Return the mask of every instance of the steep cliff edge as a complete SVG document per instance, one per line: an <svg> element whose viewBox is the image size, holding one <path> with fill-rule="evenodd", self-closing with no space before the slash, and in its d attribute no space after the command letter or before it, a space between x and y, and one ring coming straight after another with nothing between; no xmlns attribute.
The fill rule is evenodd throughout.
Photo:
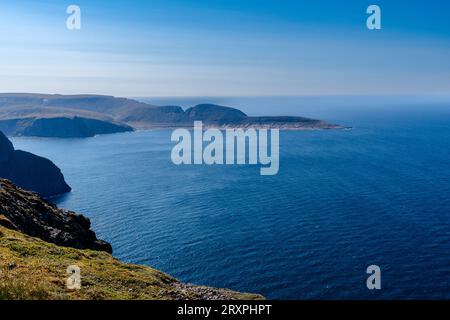
<svg viewBox="0 0 450 320"><path fill-rule="evenodd" d="M20 187L29 190L36 192L42 196L47 197L61 194L72 191L65 181L64 177L59 168L49 160L26 152L14 149L13 145L4 134L0 131L0 177L10 180Z"/></svg>
<svg viewBox="0 0 450 320"><path fill-rule="evenodd" d="M42 199L35 193L23 190L17 187L8 180L0 179L0 225L11 228L26 234L61 246L72 247L80 249L90 249L109 252L111 253L112 249L111 245L101 240L97 239L95 234L90 228L90 223L89 219L85 217L66 210L59 209L54 205Z"/></svg>
<svg viewBox="0 0 450 320"><path fill-rule="evenodd" d="M97 239L95 233L90 230L90 223L88 219L80 215L60 209L42 199L36 194L19 189L7 180L0 179L0 299L17 300L69 300L74 299L101 300L112 299L119 300L146 299L169 300L210 300L263 299L261 295L240 293L229 290L198 286L183 283L157 270L148 267L123 263L111 255L111 247L108 243ZM67 268L72 265L79 266L81 273L81 290L71 290L66 287Z"/></svg>
<svg viewBox="0 0 450 320"><path fill-rule="evenodd" d="M183 283L157 270L144 266L123 263L106 252L83 250L58 246L0 226L0 300L168 300L260 300L264 298L260 295L240 293L229 290L198 286ZM66 286L66 280L68 276L66 270L69 265L77 265L81 271L81 290L69 290Z"/></svg>

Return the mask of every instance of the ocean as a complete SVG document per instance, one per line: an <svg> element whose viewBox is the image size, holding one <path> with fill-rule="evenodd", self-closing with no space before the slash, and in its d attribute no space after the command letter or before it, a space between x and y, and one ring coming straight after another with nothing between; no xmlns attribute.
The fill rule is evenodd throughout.
<svg viewBox="0 0 450 320"><path fill-rule="evenodd" d="M262 294L271 299L417 299L450 298L450 103L424 98L407 99L334 97L319 98L297 97L243 98L148 98L143 100L157 104L181 104L188 107L200 102L215 102L238 107L251 115L300 115L318 118L352 127L352 130L288 131L280 133L280 172L274 176L260 176L260 166L175 166L169 157L174 143L170 141L171 130L142 131L77 139L13 138L16 148L32 152L50 159L60 167L73 191L69 194L53 199L60 207L76 211L89 217L98 236L112 243L115 256L125 261L155 267L185 282ZM368 291L366 267L377 264L381 269L382 290Z"/></svg>

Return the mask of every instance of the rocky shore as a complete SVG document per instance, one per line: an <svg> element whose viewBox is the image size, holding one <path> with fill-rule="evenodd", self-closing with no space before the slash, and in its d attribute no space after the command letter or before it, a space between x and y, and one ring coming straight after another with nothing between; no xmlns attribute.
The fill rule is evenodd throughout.
<svg viewBox="0 0 450 320"><path fill-rule="evenodd" d="M209 300L263 299L261 295L240 293L229 290L185 284L157 270L144 266L123 263L111 256L112 248L110 244L97 238L95 233L90 228L90 221L84 216L58 208L40 197L35 193L23 190L17 187L8 180L0 179L0 299L17 300L69 300L73 299L100 300L112 299L117 300L140 299L175 300ZM77 265L81 271L81 290L71 290L66 287L67 271L69 265Z"/></svg>

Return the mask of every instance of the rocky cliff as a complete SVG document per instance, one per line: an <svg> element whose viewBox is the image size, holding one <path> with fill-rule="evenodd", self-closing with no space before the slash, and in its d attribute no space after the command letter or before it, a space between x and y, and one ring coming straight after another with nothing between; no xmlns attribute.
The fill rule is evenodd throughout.
<svg viewBox="0 0 450 320"><path fill-rule="evenodd" d="M72 212L60 209L42 199L36 194L19 189L7 180L0 179L0 300L54 300L87 299L92 300L115 299L125 300L132 299L155 299L162 300L183 299L213 299L217 300L254 299L263 299L261 295L240 293L229 290L197 286L183 283L159 271L146 266L132 265L121 262L110 255L111 247L108 243L97 239L95 233L90 228L90 223L88 219ZM67 266L76 265L81 269L81 290L69 290L66 286Z"/></svg>
<svg viewBox="0 0 450 320"><path fill-rule="evenodd" d="M144 266L123 263L105 252L82 250L66 247L61 247L0 226L0 300L149 300L244 300L263 299L261 295L240 293L229 290L198 286L182 283L168 275L152 268ZM76 264L81 270L81 290L69 290L66 286L66 280L69 275L66 272L67 267Z"/></svg>
<svg viewBox="0 0 450 320"><path fill-rule="evenodd" d="M12 181L17 185L27 190L31 190L38 193L42 196L47 197L61 194L72 191L65 181L64 177L59 168L49 160L24 151L15 150L12 144L4 134L0 131L0 177L8 179Z"/></svg>
<svg viewBox="0 0 450 320"><path fill-rule="evenodd" d="M23 190L17 187L8 180L0 179L0 225L16 230L33 237L62 246L111 252L113 251L111 245L101 240L97 239L95 234L90 228L90 223L89 219L85 217L66 210L59 209L54 205L42 199L35 193Z"/></svg>

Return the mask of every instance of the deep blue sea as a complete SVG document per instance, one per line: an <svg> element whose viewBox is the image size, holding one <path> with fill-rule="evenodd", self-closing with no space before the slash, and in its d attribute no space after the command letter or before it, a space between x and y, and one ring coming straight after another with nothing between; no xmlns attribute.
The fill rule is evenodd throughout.
<svg viewBox="0 0 450 320"><path fill-rule="evenodd" d="M174 166L170 158L172 144L169 129L100 136L87 139L58 139L14 138L15 147L50 158L61 168L73 190L70 194L55 200L59 206L82 213L90 218L98 235L112 243L115 256L126 261L155 267L183 281L261 294L274 299L413 299L450 298L450 104L418 98L407 101L386 98L384 102L368 98L329 97L321 100L316 98L236 98L146 99L156 104L182 104L187 107L199 102L216 102L238 107L252 115L302 115L315 117L354 127L348 131L328 131L282 132L280 136L280 173L275 176L259 176L259 166ZM370 292L366 287L366 268L373 264L380 265L382 272L382 290Z"/></svg>

